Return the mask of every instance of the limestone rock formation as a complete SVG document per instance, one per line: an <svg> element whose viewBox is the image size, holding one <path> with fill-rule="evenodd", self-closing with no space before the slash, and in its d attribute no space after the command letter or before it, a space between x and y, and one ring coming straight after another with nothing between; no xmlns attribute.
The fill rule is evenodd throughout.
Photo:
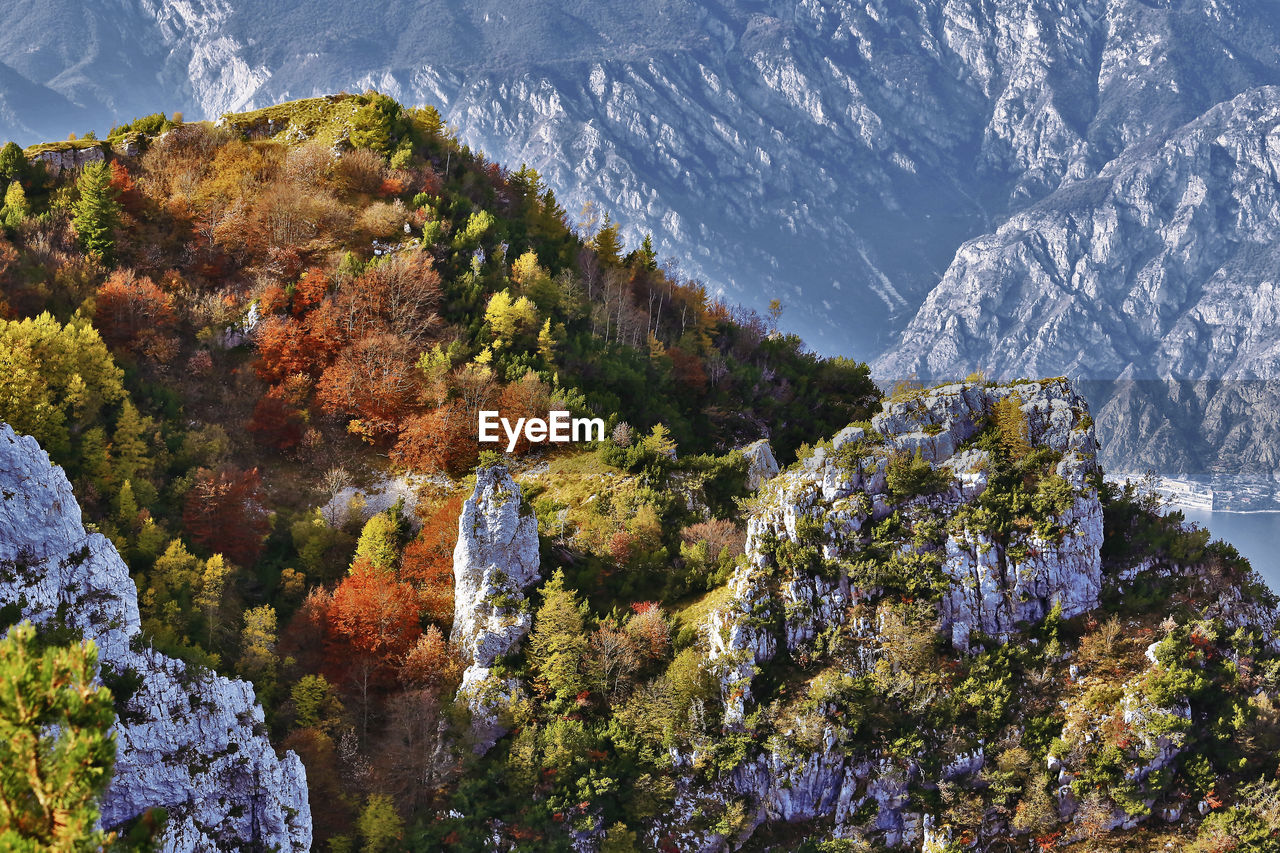
<svg viewBox="0 0 1280 853"><path fill-rule="evenodd" d="M757 491L770 479L779 473L780 469L768 440L760 439L742 448L742 452L748 461L748 486L751 491Z"/></svg>
<svg viewBox="0 0 1280 853"><path fill-rule="evenodd" d="M539 561L537 519L522 503L521 490L503 465L480 468L472 496L466 501L459 519L459 538L454 552L455 612L451 641L468 660L459 692L471 707L476 752L486 752L505 731L499 720L500 708L521 688L517 681L498 678L492 671L498 660L516 650L533 623L524 592L539 579Z"/></svg>
<svg viewBox="0 0 1280 853"><path fill-rule="evenodd" d="M0 424L0 604L18 604L22 615L36 623L58 622L97 642L104 679L115 685L118 748L115 773L101 806L103 826L114 827L153 807L164 806L170 814L161 849L175 853L215 850L253 850L306 851L311 847L312 829L304 766L292 751L278 758L267 738L262 709L250 684L202 671L149 649L141 635L135 587L124 562L106 537L85 531L68 479L31 437L18 437L8 425Z"/></svg>
<svg viewBox="0 0 1280 853"><path fill-rule="evenodd" d="M1067 618L1098 607L1101 588L1102 515L1098 492L1097 446L1085 402L1064 379L1004 386L956 384L919 392L887 405L868 425L847 427L801 463L766 483L748 522L747 558L731 578L727 603L712 612L706 625L712 670L720 680L726 726L739 730L752 706L754 679L784 648L792 658L809 653L836 628L848 629L858 645L853 667L870 669L880 653L881 636L873 619L846 625L859 602L876 597L878 589L853 580L874 526L895 512L916 510L941 519L972 519L960 513L987 489L986 451L970 444L990 426L999 400L1018 399L1030 446L1053 452L1053 476L1069 495L1052 524L1003 543L965 523L949 524L940 544L942 594L936 606L939 626L959 652L968 652L977 631L1000 642L1059 607ZM907 782L920 773L914 762L846 750L847 731L820 705L736 769L721 790L680 789L674 814L694 814L727 797L745 797L753 808L744 836L762 822L833 819L837 827L861 809L876 809L874 825L888 843L941 848L948 839L935 830L928 815L909 812ZM896 493L892 466L917 455L946 481L933 492L914 496ZM943 777L977 774L985 760L980 746L945 765ZM716 850L726 840L690 828L681 838L692 849Z"/></svg>

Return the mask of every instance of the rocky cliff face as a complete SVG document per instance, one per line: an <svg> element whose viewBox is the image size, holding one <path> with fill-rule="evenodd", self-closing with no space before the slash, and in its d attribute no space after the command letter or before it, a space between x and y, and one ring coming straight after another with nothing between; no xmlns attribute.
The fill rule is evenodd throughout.
<svg viewBox="0 0 1280 853"><path fill-rule="evenodd" d="M0 603L19 605L23 616L39 624L55 621L96 641L105 678L116 684L118 761L101 809L103 826L114 827L158 805L170 812L161 849L181 853L211 850L254 850L305 851L311 847L311 822L304 767L292 751L278 758L267 738L261 709L249 684L199 671L147 648L141 634L135 587L122 560L107 538L85 532L68 479L30 437L18 437L9 426L0 423Z"/></svg>
<svg viewBox="0 0 1280 853"><path fill-rule="evenodd" d="M505 731L499 719L503 707L522 689L518 681L499 677L493 670L501 658L517 650L533 623L524 592L539 579L539 563L537 518L522 505L520 488L503 465L479 469L476 485L459 518L459 535L454 554L455 612L451 642L469 660L459 692L472 711L472 728L477 752L486 752Z"/></svg>
<svg viewBox="0 0 1280 853"><path fill-rule="evenodd" d="M935 553L938 569L937 626L959 653L970 652L978 635L1005 643L1056 608L1068 619L1097 607L1101 590L1102 513L1098 492L1097 446L1083 399L1063 379L1006 386L945 385L889 404L869 425L848 427L806 460L767 483L748 522L747 558L731 579L728 603L711 614L707 627L712 670L719 679L729 729L741 729L748 714L759 706L752 690L756 680L782 656L792 661L832 652L841 633L852 646L841 669L850 676L872 669L886 642L872 612L858 607L883 596L886 589L861 570L884 556L877 527L908 515L944 521L933 541L903 539L890 544L902 553ZM697 828L692 816L745 798L748 818L738 837L740 841L764 823L829 819L838 827L862 822L868 808L876 815L872 825L887 843L929 849L948 841L928 814L910 809L907 783L925 773L919 761L850 749L850 732L834 706L818 701L817 707L791 719L715 788L684 787L672 818L687 849L715 850L732 840ZM1009 540L983 530L978 516L964 514L988 488L989 452L973 445L975 437L990 428L1000 400L1016 401L1030 446L1051 452L1052 474L1064 490L1057 515ZM940 478L928 493L904 496L894 466L916 453ZM981 743L973 751L949 755L939 779L975 774L985 765ZM695 764L697 754L676 759Z"/></svg>
<svg viewBox="0 0 1280 853"><path fill-rule="evenodd" d="M1138 471L1154 466L1163 473L1201 475L1221 467L1271 477L1280 462L1275 430L1280 411L1280 300L1276 292L1280 227L1280 88L1264 86L1220 104L1159 142L1131 149L1090 178L1073 183L1018 214L993 233L966 244L903 334L901 343L876 363L882 376L947 377L979 369L999 378L1062 371L1082 379L1094 405L1109 470Z"/></svg>

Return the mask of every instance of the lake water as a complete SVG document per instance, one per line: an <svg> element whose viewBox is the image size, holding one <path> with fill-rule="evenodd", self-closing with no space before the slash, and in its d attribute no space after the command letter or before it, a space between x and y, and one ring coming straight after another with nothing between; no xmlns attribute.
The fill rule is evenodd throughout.
<svg viewBox="0 0 1280 853"><path fill-rule="evenodd" d="M1189 509L1181 509L1188 522L1195 522L1209 530L1213 538L1227 541L1249 560L1254 568L1266 581L1273 591L1280 592L1280 512L1236 513Z"/></svg>

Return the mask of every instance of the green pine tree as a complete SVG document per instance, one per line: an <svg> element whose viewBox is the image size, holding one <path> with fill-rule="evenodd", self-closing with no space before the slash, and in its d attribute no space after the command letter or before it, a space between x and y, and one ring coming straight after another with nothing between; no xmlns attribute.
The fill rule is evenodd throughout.
<svg viewBox="0 0 1280 853"><path fill-rule="evenodd" d="M23 621L0 642L0 769L0 849L11 851L96 851L108 847L113 839L95 827L99 814L97 799L108 784L115 759L115 740L110 728L115 721L111 691L94 683L98 653L92 641L67 647L42 648L31 622Z"/></svg>
<svg viewBox="0 0 1280 853"><path fill-rule="evenodd" d="M97 253L108 263L113 262L115 247L115 230L120 220L120 208L114 189L110 186L111 172L106 163L96 163L85 167L77 183L80 197L74 206L73 224L81 246L86 252Z"/></svg>
<svg viewBox="0 0 1280 853"><path fill-rule="evenodd" d="M563 570L557 569L550 580L542 588L543 603L537 613L530 643L530 659L549 692L561 702L572 702L585 687L581 664L586 657L587 643L585 624L586 607L573 590L565 588Z"/></svg>
<svg viewBox="0 0 1280 853"><path fill-rule="evenodd" d="M0 186L15 181L20 181L29 174L29 166L21 148L17 143L9 141L0 150Z"/></svg>

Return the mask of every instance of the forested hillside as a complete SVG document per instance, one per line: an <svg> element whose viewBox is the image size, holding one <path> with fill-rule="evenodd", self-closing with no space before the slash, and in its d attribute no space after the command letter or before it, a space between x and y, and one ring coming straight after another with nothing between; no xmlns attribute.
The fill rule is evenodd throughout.
<svg viewBox="0 0 1280 853"><path fill-rule="evenodd" d="M581 690L588 705L624 694L627 685L666 666L671 654L669 607L722 582L743 542L734 500L745 493L745 461L731 449L767 436L781 455L874 411L877 397L864 364L815 357L764 319L715 302L700 285L664 271L648 244L624 247L607 215L574 224L532 169L509 170L460 145L431 108L408 110L380 95L299 101L209 124L149 116L93 139L0 151L1 219L0 419L35 438L68 473L88 523L115 542L137 582L145 635L159 650L253 680L275 737L304 756L314 800L318 848L378 838L427 829L461 776L462 760L446 738L460 665L447 641L453 614L451 560L466 475L477 464L476 414L491 407L512 418L560 409L608 420L607 442L550 453L522 442L513 456L541 464L543 487L525 490L540 518L544 560L565 571L565 596L586 595L601 618L590 637L626 663ZM421 475L418 501L371 514L353 488L371 494L398 472ZM600 747L612 797L637 782L635 756Z"/></svg>

